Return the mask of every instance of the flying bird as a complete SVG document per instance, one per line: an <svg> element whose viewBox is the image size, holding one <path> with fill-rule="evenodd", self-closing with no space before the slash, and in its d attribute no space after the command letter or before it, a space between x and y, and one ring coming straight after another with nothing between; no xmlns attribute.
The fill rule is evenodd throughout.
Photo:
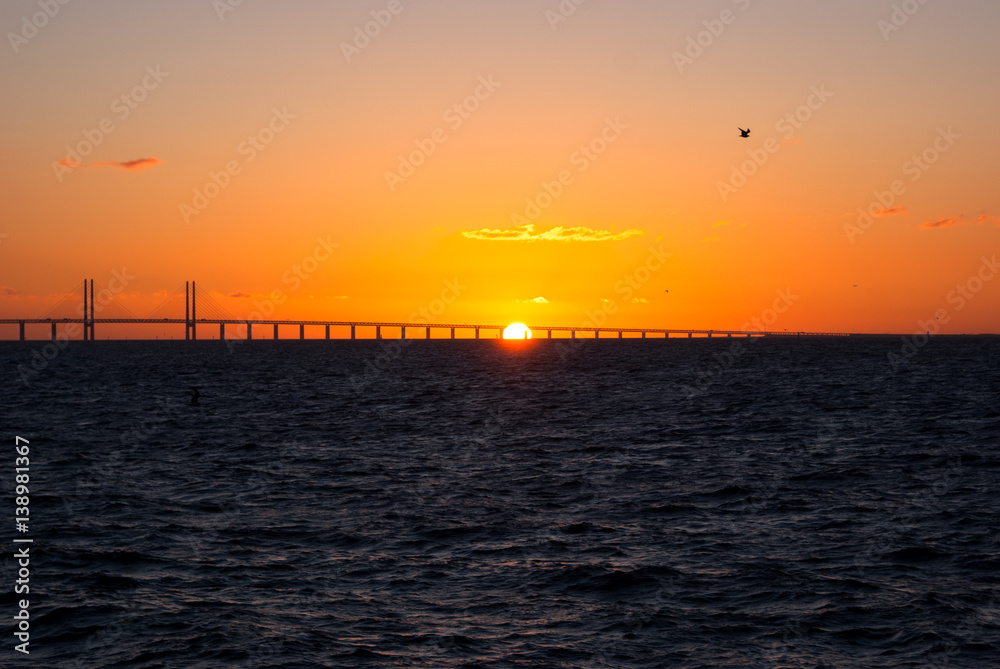
<svg viewBox="0 0 1000 669"><path fill-rule="evenodd" d="M750 129L746 129L745 131L744 129L737 127L740 131L742 139L743 138L748 138L750 133Z"/></svg>

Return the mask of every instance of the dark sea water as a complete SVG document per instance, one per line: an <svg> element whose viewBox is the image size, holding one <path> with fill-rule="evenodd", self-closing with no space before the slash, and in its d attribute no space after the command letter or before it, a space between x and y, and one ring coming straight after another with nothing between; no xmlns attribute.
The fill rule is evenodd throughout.
<svg viewBox="0 0 1000 669"><path fill-rule="evenodd" d="M3 574L4 666L61 667L917 667L1000 667L1000 338L936 338L892 366L888 354L903 355L900 338L536 342L516 347L493 341L259 341L227 347L221 342L76 342L23 382L18 371L45 342L0 344L0 423L6 448ZM13 537L31 536L31 655L14 653ZM30 439L31 533L13 531L14 435Z"/></svg>

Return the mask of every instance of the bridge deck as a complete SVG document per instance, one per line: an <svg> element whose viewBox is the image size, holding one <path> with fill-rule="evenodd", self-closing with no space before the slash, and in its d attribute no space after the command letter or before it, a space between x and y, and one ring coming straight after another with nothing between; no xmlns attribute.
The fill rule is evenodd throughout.
<svg viewBox="0 0 1000 669"><path fill-rule="evenodd" d="M193 323L200 325L240 325L265 326L296 325L300 326L363 327L420 329L503 330L508 326L495 324L374 322L368 321L282 320L217 319L196 319ZM846 333L810 332L770 332L737 330L678 329L622 327L543 326L528 326L532 332L582 332L641 333L669 335L674 334L737 336L762 336L766 335L787 336L850 336ZM182 318L147 319L97 318L85 322L96 324L173 324L184 325L192 322ZM0 319L0 324L38 324L85 323L83 318L60 318L10 319Z"/></svg>

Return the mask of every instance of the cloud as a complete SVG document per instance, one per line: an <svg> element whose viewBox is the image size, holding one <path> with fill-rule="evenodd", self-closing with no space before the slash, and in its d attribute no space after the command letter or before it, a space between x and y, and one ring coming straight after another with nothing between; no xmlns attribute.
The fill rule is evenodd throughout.
<svg viewBox="0 0 1000 669"><path fill-rule="evenodd" d="M241 292L237 292L235 293L230 294L227 296L234 298L251 298L252 296L253 295Z"/></svg>
<svg viewBox="0 0 1000 669"><path fill-rule="evenodd" d="M548 300L541 296L535 298L527 300L517 300L518 303L529 304L549 304Z"/></svg>
<svg viewBox="0 0 1000 669"><path fill-rule="evenodd" d="M477 231L464 231L460 233L465 237L471 239L497 241L524 241L528 242L541 241L586 242L619 241L646 233L642 230L630 229L620 233L604 230L597 230L587 227L566 227L558 226L544 232L535 232L533 223L512 229L502 230L493 230L485 228Z"/></svg>
<svg viewBox="0 0 1000 669"><path fill-rule="evenodd" d="M142 171L163 162L156 158L142 158L125 161L104 161L86 164L78 164L72 158L67 157L57 163L63 167L72 168L82 167L86 168L93 167L115 167L129 171L136 172Z"/></svg>
<svg viewBox="0 0 1000 669"><path fill-rule="evenodd" d="M164 289L161 290L154 293L153 292L153 297L166 297L168 296L168 292Z"/></svg>
<svg viewBox="0 0 1000 669"><path fill-rule="evenodd" d="M792 136L792 137L785 138L782 142L784 144L794 144L799 145L803 143L803 140L797 137Z"/></svg>
<svg viewBox="0 0 1000 669"><path fill-rule="evenodd" d="M926 221L919 226L919 229L926 230L941 229L961 226L982 225L996 222L1000 226L1000 218L986 214L981 214L975 217L972 217L961 214L955 216L951 216L935 221Z"/></svg>
<svg viewBox="0 0 1000 669"><path fill-rule="evenodd" d="M3 298L7 298L16 299L19 295L19 291L11 287L7 286L0 286L0 294Z"/></svg>
<svg viewBox="0 0 1000 669"><path fill-rule="evenodd" d="M713 224L713 228L717 227L721 227L729 224L732 221L726 220L722 220L724 221L719 221Z"/></svg>
<svg viewBox="0 0 1000 669"><path fill-rule="evenodd" d="M884 208L879 209L873 216L877 218L882 218L899 215L909 215L909 210L903 206L896 206L888 209Z"/></svg>
<svg viewBox="0 0 1000 669"><path fill-rule="evenodd" d="M333 299L342 300L350 299L345 295L339 295L337 296L333 296Z"/></svg>
<svg viewBox="0 0 1000 669"><path fill-rule="evenodd" d="M644 298L632 298L630 303L644 304L648 303L648 300Z"/></svg>
<svg viewBox="0 0 1000 669"><path fill-rule="evenodd" d="M959 217L952 216L947 218L936 221L931 221L925 222L918 227L925 230L943 228L948 228L956 226L960 224L960 220Z"/></svg>
<svg viewBox="0 0 1000 669"><path fill-rule="evenodd" d="M707 237L702 239L701 241L706 242L712 242L719 241L720 237L717 235L712 235L714 236Z"/></svg>

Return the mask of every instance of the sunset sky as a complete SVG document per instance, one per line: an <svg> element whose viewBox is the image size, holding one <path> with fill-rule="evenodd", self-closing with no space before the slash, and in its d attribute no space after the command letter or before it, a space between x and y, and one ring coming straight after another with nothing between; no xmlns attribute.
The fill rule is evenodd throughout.
<svg viewBox="0 0 1000 669"><path fill-rule="evenodd" d="M280 318L405 321L456 284L461 288L436 321L581 325L603 310L609 326L738 329L789 294L794 297L773 330L911 333L936 316L948 333L1000 332L1000 268L990 261L1000 252L1000 86L1000 4L992 0L823 1L481 0L215 0L8 0L0 6L2 109L0 128L0 317L38 317L87 277L100 289L124 268L130 277L117 300L141 317L192 279L235 317L245 317L274 290L286 297L274 312ZM176 327L131 329L134 337L184 333ZM16 326L2 325L0 339L17 338Z"/></svg>

